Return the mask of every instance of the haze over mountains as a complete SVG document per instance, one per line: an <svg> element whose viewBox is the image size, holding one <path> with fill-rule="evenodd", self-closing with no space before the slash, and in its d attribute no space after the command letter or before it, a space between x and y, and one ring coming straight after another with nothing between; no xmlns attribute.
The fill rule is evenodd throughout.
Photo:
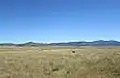
<svg viewBox="0 0 120 78"><path fill-rule="evenodd" d="M74 42L69 42L63 43L65 42L61 43L37 43L31 42L20 44L6 43L1 43L0 46L44 46L48 45L53 46L120 46L120 42L119 41L111 40L107 41L103 40L99 40L97 41L88 42L84 41Z"/></svg>

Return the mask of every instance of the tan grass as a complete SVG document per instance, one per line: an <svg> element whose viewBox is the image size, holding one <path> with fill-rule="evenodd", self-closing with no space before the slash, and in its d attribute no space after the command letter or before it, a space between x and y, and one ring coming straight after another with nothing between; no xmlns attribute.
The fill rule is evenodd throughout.
<svg viewBox="0 0 120 78"><path fill-rule="evenodd" d="M120 47L113 47L115 46L109 47L89 47L91 46L83 47L76 47L75 52L76 53L72 53L72 51L75 47L70 46L68 47L64 46L64 47L55 46L50 46L32 47L18 47L12 46L14 47L10 47L6 46L8 47L0 47L0 78L120 78Z"/></svg>

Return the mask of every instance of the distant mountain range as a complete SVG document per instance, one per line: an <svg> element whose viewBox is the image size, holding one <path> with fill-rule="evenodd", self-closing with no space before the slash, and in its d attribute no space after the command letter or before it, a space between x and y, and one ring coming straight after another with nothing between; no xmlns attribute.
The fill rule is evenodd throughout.
<svg viewBox="0 0 120 78"><path fill-rule="evenodd" d="M38 43L30 42L22 44L18 44L8 43L4 43L0 44L0 46L44 46L48 45L53 46L120 46L120 42L118 41L111 40L107 41L101 40L97 40L99 41L85 42L87 41L74 42L60 43L48 43L50 44Z"/></svg>

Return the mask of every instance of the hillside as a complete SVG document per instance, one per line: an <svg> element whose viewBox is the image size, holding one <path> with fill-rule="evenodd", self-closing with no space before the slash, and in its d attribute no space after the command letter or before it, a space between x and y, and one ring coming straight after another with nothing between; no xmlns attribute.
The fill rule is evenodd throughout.
<svg viewBox="0 0 120 78"><path fill-rule="evenodd" d="M38 43L30 42L22 44L18 44L8 43L1 43L0 46L44 46L48 45L53 46L120 46L120 42L118 41L111 40L107 41L102 40L98 40L98 41L89 42L83 41L78 42L74 42L60 43L48 43L50 44Z"/></svg>

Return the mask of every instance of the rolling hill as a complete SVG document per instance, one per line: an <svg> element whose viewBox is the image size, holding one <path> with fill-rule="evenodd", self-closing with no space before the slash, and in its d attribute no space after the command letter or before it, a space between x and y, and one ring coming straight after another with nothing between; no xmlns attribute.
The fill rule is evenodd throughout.
<svg viewBox="0 0 120 78"><path fill-rule="evenodd" d="M1 43L0 46L44 46L48 45L53 46L120 46L120 42L118 41L111 40L107 41L103 40L97 40L99 41L85 42L87 41L74 42L60 43L48 43L50 44L38 43L30 42L22 44L18 44L8 43Z"/></svg>

